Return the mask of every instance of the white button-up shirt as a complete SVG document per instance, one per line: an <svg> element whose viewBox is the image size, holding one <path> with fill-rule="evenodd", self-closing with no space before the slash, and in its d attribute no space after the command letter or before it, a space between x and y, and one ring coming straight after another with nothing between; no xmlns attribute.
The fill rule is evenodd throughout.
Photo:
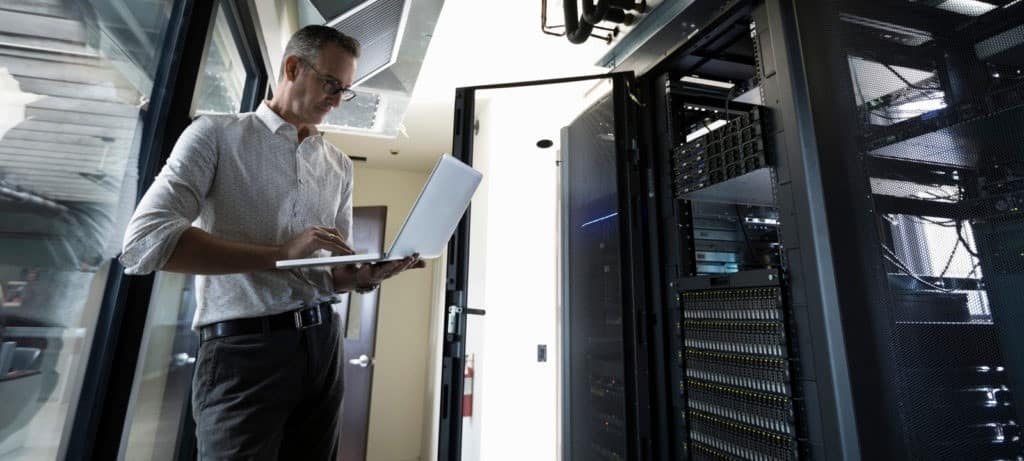
<svg viewBox="0 0 1024 461"><path fill-rule="evenodd" d="M181 234L192 225L222 239L261 245L282 245L311 226L335 227L352 244L352 161L317 132L298 143L296 127L285 121L264 103L255 112L232 115L211 115L197 118L180 136L166 164L136 209L127 230L120 259L127 274L145 274L162 268L170 256ZM305 280L291 271L270 270L238 274L196 276L197 307L193 328L224 320L271 315L329 299L334 294L330 272L325 269L304 269Z"/></svg>

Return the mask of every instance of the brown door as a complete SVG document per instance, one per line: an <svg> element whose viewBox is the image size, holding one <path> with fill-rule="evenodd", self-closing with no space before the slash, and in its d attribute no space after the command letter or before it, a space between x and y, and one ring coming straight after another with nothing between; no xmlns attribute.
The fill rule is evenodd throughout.
<svg viewBox="0 0 1024 461"><path fill-rule="evenodd" d="M340 312L345 321L344 355L344 374L345 390L343 406L339 456L339 461L363 461L366 457L373 365L379 294L379 289L365 294L352 293L341 307ZM377 252L383 254L386 219L386 206L371 207L356 207L353 211L354 247L357 253Z"/></svg>

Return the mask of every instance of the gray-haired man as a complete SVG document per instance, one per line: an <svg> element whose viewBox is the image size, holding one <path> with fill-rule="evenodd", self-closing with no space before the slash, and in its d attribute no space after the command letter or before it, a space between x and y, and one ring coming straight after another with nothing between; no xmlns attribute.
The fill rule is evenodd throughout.
<svg viewBox="0 0 1024 461"><path fill-rule="evenodd" d="M287 44L276 94L252 113L201 117L188 127L178 140L165 166L138 206L126 233L121 261L130 275L162 270L196 274L197 309L193 325L202 338L192 390L200 459L335 459L343 388L339 321L329 304L337 293L373 290L381 281L412 267L424 266L417 258L365 266L294 272L274 270L275 261L327 253L352 254L352 161L324 139L315 127L331 109L356 95L350 89L359 53L359 42L329 27L307 26L296 33Z"/></svg>

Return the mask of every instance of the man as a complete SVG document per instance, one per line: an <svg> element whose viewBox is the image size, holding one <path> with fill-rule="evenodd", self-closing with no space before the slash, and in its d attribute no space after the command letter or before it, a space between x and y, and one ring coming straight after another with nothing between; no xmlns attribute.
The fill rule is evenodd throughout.
<svg viewBox="0 0 1024 461"><path fill-rule="evenodd" d="M372 290L382 281L412 267L423 267L417 256L389 263L297 271L274 270L276 260L331 254L352 254L352 161L324 139L315 127L331 109L356 95L350 88L359 54L359 42L329 27L309 26L298 31L288 42L275 96L252 113L199 117L181 134L165 166L139 204L126 233L121 260L128 274L143 274L158 270L196 274L197 308L193 325L202 337L192 389L200 459L334 459L337 449L339 418L343 390L340 327L330 303L338 293Z"/></svg>

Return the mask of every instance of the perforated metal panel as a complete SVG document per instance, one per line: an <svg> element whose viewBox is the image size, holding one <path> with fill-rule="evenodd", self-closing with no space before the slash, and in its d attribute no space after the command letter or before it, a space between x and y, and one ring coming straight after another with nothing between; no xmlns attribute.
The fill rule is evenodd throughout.
<svg viewBox="0 0 1024 461"><path fill-rule="evenodd" d="M1024 17L1019 6L980 2L880 2L885 4L866 8L862 1L846 0L840 3L839 35L854 96L845 110L856 112L860 171L850 171L851 178L863 174L863 187L870 194L874 208L859 214L873 221L878 234L866 236L877 250L880 287L870 306L844 306L874 320L873 330L855 333L872 336L876 355L855 357L879 365L879 375L854 377L863 382L875 380L881 396L860 395L899 419L885 422L898 432L887 452L907 459L1020 459L1022 452L1019 399L1014 394L1024 383L1024 316L1019 308L1024 298L1024 160L1024 60L1016 30Z"/></svg>
<svg viewBox="0 0 1024 461"><path fill-rule="evenodd" d="M570 460L627 460L626 397L626 371L624 365L623 309L620 248L621 238L617 188L613 101L605 98L586 110L563 131L562 140L565 194L564 243L566 250L563 264L566 275L565 323L567 342L566 402L569 433L565 442L570 447Z"/></svg>
<svg viewBox="0 0 1024 461"><path fill-rule="evenodd" d="M373 0L365 3L357 8L330 22L330 26L357 39L362 47L359 63L354 81L356 85L393 64L397 56L406 17L407 0Z"/></svg>

